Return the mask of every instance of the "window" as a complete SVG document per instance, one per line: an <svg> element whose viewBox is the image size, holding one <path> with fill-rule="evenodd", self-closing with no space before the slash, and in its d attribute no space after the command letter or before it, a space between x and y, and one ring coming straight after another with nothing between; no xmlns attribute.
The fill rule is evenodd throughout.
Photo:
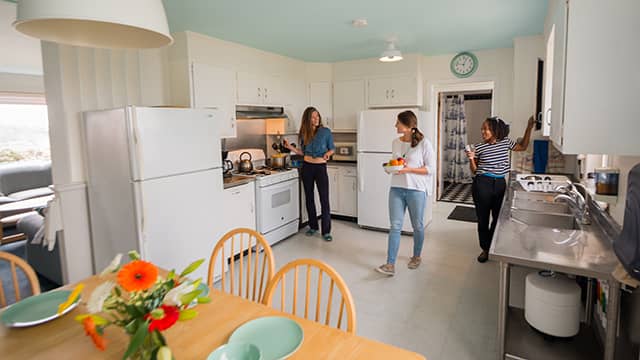
<svg viewBox="0 0 640 360"><path fill-rule="evenodd" d="M39 94L24 94L0 93L0 163L28 160L50 160L50 153L48 119L47 107L44 96Z"/></svg>

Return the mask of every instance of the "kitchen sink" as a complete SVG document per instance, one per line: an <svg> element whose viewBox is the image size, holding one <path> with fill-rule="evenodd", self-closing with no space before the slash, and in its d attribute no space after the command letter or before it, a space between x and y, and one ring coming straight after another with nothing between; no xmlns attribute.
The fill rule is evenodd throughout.
<svg viewBox="0 0 640 360"><path fill-rule="evenodd" d="M571 213L570 209L567 203L560 203L544 201L540 201L523 199L514 198L512 204L512 209L517 209L548 213L567 214Z"/></svg>
<svg viewBox="0 0 640 360"><path fill-rule="evenodd" d="M538 226L552 228L562 230L567 230L580 229L580 228L576 221L574 216L570 214L552 213L547 213L536 211L517 209L511 209L511 217L513 221L532 226Z"/></svg>
<svg viewBox="0 0 640 360"><path fill-rule="evenodd" d="M556 193L530 192L519 190L514 191L514 200L519 200L538 201L550 203L553 203L554 196L558 194Z"/></svg>

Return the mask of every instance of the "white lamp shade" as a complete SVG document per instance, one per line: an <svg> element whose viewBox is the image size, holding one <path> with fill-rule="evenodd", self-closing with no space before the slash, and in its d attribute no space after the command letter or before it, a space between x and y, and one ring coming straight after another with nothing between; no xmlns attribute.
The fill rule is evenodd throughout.
<svg viewBox="0 0 640 360"><path fill-rule="evenodd" d="M17 30L27 35L43 40L71 45L101 48L157 48L171 44L173 40L170 34L165 11L161 0L20 0L17 4L17 17L13 25Z"/></svg>
<svg viewBox="0 0 640 360"><path fill-rule="evenodd" d="M397 49L396 50L395 45L393 42L389 42L387 49L383 52L379 60L383 62L392 62L399 61L403 59L401 52Z"/></svg>

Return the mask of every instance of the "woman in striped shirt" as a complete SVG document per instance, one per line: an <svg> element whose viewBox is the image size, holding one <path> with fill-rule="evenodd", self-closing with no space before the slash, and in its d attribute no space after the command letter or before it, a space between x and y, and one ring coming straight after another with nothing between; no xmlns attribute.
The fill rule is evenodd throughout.
<svg viewBox="0 0 640 360"><path fill-rule="evenodd" d="M478 223L478 233L480 245L482 251L477 260L482 263L488 261L488 252L490 248L493 236L506 188L505 176L510 172L510 151L525 151L528 147L532 130L535 122L533 116L528 119L527 128L521 142L516 142L508 138L510 126L498 117L491 117L484 121L481 130L483 143L475 145L475 150L466 152L470 160L471 171L475 174L472 186L472 191ZM490 216L492 217L490 226Z"/></svg>

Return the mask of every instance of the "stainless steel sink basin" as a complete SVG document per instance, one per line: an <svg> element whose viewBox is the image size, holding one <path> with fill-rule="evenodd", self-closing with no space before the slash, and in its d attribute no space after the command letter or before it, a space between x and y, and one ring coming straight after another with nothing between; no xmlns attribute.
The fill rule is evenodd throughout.
<svg viewBox="0 0 640 360"><path fill-rule="evenodd" d="M512 209L511 214L512 220L521 223L532 226L538 226L563 230L580 229L573 215L556 213L547 213L528 210L516 209Z"/></svg>
<svg viewBox="0 0 640 360"><path fill-rule="evenodd" d="M534 211L548 213L570 214L571 212L569 207L567 203L558 203L552 202L531 200L514 198L512 204L512 209L517 209Z"/></svg>
<svg viewBox="0 0 640 360"><path fill-rule="evenodd" d="M519 190L514 191L514 199L519 200L540 201L544 202L553 203L554 196L558 194L556 193L530 192Z"/></svg>

